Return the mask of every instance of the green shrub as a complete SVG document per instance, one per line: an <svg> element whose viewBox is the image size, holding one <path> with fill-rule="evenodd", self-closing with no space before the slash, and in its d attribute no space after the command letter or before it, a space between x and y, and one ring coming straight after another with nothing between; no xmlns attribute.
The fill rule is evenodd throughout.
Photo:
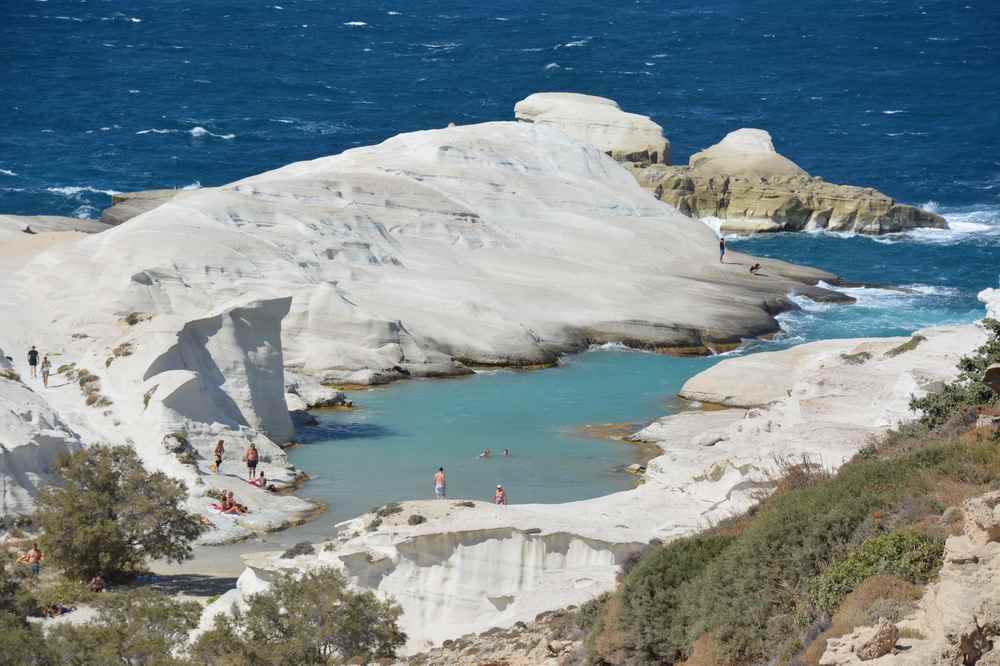
<svg viewBox="0 0 1000 666"><path fill-rule="evenodd" d="M817 607L830 613L843 598L867 578L877 575L893 576L918 584L927 582L941 568L944 546L944 541L912 530L898 530L868 540L850 551L847 556L834 563L808 584L810 596Z"/></svg>
<svg viewBox="0 0 1000 666"><path fill-rule="evenodd" d="M284 574L274 581L270 591L249 597L246 611L235 610L233 616L219 616L214 627L197 640L191 652L194 663L207 665L252 663L261 665L353 663L365 663L394 657L395 651L406 642L406 636L396 624L402 610L393 602L380 600L370 591L360 592L351 590L342 574L330 568L308 571L298 578L290 574Z"/></svg>
<svg viewBox="0 0 1000 666"><path fill-rule="evenodd" d="M183 645L200 618L201 607L197 602L179 600L147 589L125 592L110 592L99 595L96 604L98 612L95 620L79 625L64 623L52 626L46 634L46 645L57 657L55 664L147 664L151 666L180 666L188 662L173 654L177 647Z"/></svg>
<svg viewBox="0 0 1000 666"><path fill-rule="evenodd" d="M733 537L717 536L698 536L674 541L666 546L655 549L638 563L626 577L619 592L622 604L621 625L625 635L625 649L636 663L670 663L683 658L692 640L690 606L688 602L690 584L734 541Z"/></svg>
<svg viewBox="0 0 1000 666"><path fill-rule="evenodd" d="M958 379L947 385L942 391L919 398L911 398L910 405L911 409L922 412L921 422L932 428L939 428L964 407L985 405L996 403L1000 396L981 380L988 365L1000 362L1000 322L987 318L983 323L989 332L989 339L975 351L973 355L962 358L958 365L960 372Z"/></svg>
<svg viewBox="0 0 1000 666"><path fill-rule="evenodd" d="M87 580L98 573L106 577L139 570L147 558L165 558L179 562L191 557L191 544L205 529L198 517L187 512L182 506L187 494L184 484L161 473L149 473L143 467L134 450L126 446L112 447L98 445L58 459L54 471L63 478L63 486L48 486L39 493L35 522L45 532L41 540L48 561L60 567L71 577Z"/></svg>
<svg viewBox="0 0 1000 666"><path fill-rule="evenodd" d="M605 592L597 597L588 601L581 605L577 612L575 620L578 627L588 632L592 630L596 624L599 618L604 611L604 607L611 593Z"/></svg>
<svg viewBox="0 0 1000 666"><path fill-rule="evenodd" d="M309 542L299 542L284 552L280 557L284 559L292 559L299 556L314 554L315 550L314 546Z"/></svg>

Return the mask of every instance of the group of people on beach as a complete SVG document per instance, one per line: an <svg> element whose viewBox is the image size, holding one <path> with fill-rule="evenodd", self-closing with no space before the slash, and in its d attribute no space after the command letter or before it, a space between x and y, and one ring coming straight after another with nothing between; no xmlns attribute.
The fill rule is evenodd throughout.
<svg viewBox="0 0 1000 666"><path fill-rule="evenodd" d="M27 357L30 377L34 379L38 377L40 372L44 385L47 389L49 377L51 373L51 362L47 354L41 355L37 349L33 344L27 353Z"/></svg>
<svg viewBox="0 0 1000 666"><path fill-rule="evenodd" d="M273 486L268 487L266 479L263 471L257 473L257 468L260 458L260 454L254 443L250 443L243 456L243 460L247 466L248 472L248 483L262 488L273 489ZM214 450L214 454L215 462L212 469L216 473L221 473L221 466L223 462L225 451L225 443L223 439L219 439Z"/></svg>
<svg viewBox="0 0 1000 666"><path fill-rule="evenodd" d="M446 499L446 479L443 467L439 467L433 478L435 499ZM506 492L502 484L497 484L494 496L494 503L498 505L507 505L508 501ZM505 449L503 455L509 455L509 450Z"/></svg>

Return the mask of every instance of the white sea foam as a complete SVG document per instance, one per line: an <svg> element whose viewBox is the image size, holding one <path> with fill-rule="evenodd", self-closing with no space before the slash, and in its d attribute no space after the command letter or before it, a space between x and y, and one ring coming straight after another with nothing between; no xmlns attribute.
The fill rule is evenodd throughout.
<svg viewBox="0 0 1000 666"><path fill-rule="evenodd" d="M81 198L78 196L84 193L104 194L109 196L121 193L115 190L94 188L90 186L64 186L62 187L48 187L45 191L73 198Z"/></svg>
<svg viewBox="0 0 1000 666"><path fill-rule="evenodd" d="M5 169L0 169L0 174L7 176L16 176L19 175L15 172L11 170Z"/></svg>
<svg viewBox="0 0 1000 666"><path fill-rule="evenodd" d="M905 113L905 110L895 109L897 110L883 110L882 113L886 115L893 115L903 113Z"/></svg>
<svg viewBox="0 0 1000 666"><path fill-rule="evenodd" d="M393 16L397 16L402 15L401 12L395 11L389 11L388 10L387 15Z"/></svg>
<svg viewBox="0 0 1000 666"><path fill-rule="evenodd" d="M346 26L357 27L364 27L368 26L368 23L361 21L349 21L342 24Z"/></svg>
<svg viewBox="0 0 1000 666"><path fill-rule="evenodd" d="M196 126L188 131L191 136L198 138L209 136L226 140L231 140L237 136L231 133L227 134L217 134L212 132L201 126Z"/></svg>
<svg viewBox="0 0 1000 666"><path fill-rule="evenodd" d="M92 205L84 204L74 210L72 216L81 219L97 218L98 209Z"/></svg>
<svg viewBox="0 0 1000 666"><path fill-rule="evenodd" d="M151 128L142 130L136 132L136 135L157 134L165 134L176 133L180 130L173 129L169 129Z"/></svg>
<svg viewBox="0 0 1000 666"><path fill-rule="evenodd" d="M187 185L186 185L181 188L183 190L194 190L202 188L200 181L196 181Z"/></svg>
<svg viewBox="0 0 1000 666"><path fill-rule="evenodd" d="M589 44L591 37L579 39L572 41L568 42L562 45L567 48L572 48L585 46Z"/></svg>

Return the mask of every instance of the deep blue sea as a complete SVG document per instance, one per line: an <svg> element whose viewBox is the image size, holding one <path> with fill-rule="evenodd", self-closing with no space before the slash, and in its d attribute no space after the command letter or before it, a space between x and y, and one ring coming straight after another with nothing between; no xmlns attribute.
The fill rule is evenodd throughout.
<svg viewBox="0 0 1000 666"><path fill-rule="evenodd" d="M511 118L514 103L534 91L563 90L606 96L661 123L672 143L675 164L739 126L770 130L778 149L810 172L835 182L874 186L902 201L935 209L949 218L954 230L879 237L801 234L732 240L738 249L828 268L852 281L908 285L914 292L856 289L857 306L811 306L782 318L786 334L764 348L823 337L904 334L921 325L972 320L982 313L973 295L1000 278L1000 3L995 0L928 1L700 0L429 2L278 0L273 2L164 0L0 0L0 213L97 216L113 191L221 184L281 165L383 140L402 131ZM510 493L516 501L568 499L626 487L629 479L607 471L632 455L566 436L567 429L586 422L643 420L662 412L681 380L703 364L600 351L547 374L500 374L454 383L417 382L383 391L357 414L323 416L332 437L313 437L292 458L337 487L322 495L337 506L422 494L418 470L447 457L471 466L475 453L514 418L535 425L510 440L516 457L484 472L466 471L487 496L496 478L550 470ZM560 454L525 459L531 450L580 444L562 471L551 464ZM482 406L513 391L521 397L513 409L490 411ZM614 397L571 388L576 383L614 386ZM419 419L418 414L445 412L434 405L454 405L456 419ZM405 461L374 490L367 487L396 461ZM459 445L471 427L483 430Z"/></svg>

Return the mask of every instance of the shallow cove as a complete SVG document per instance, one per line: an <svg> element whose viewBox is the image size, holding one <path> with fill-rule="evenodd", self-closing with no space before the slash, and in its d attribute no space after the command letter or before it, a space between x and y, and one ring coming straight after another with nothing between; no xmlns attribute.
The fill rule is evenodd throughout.
<svg viewBox="0 0 1000 666"><path fill-rule="evenodd" d="M678 358L603 348L564 358L558 367L537 371L492 371L452 380L416 380L351 394L359 408L352 411L314 411L322 425L300 429L301 445L289 450L291 462L312 475L301 494L322 500L330 506L320 523L348 519L389 501L433 497L432 476L440 465L446 469L449 498L490 500L498 482L506 487L511 502L562 502L599 496L632 487L636 479L622 471L623 466L641 459L640 447L580 433L581 426L634 421L636 427L681 406L670 400L689 377L717 362L719 357ZM489 447L493 454L480 460L478 454ZM509 458L502 455L504 448L511 451Z"/></svg>

